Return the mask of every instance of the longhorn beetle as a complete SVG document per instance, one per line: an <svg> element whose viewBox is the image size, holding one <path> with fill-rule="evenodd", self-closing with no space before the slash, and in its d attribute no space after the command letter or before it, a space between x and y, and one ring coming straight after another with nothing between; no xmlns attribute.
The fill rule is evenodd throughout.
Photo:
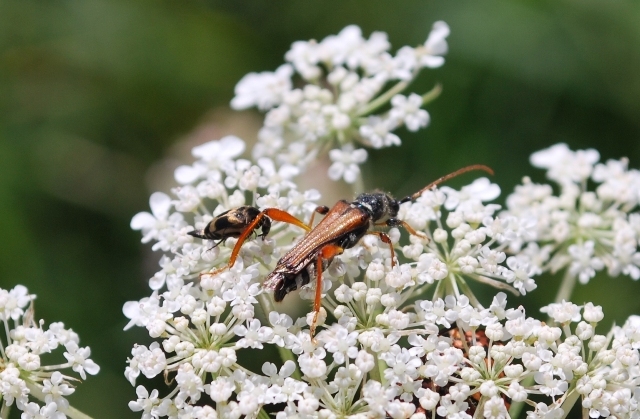
<svg viewBox="0 0 640 419"><path fill-rule="evenodd" d="M493 174L492 168L482 165L473 165L465 167L438 179L419 191L399 200L383 192L364 193L357 196L353 203L341 199L330 209L326 207L317 207L316 212L327 215L285 254L278 262L276 268L268 275L263 284L264 288L274 290L274 300L279 303L290 292L308 283L315 277L316 281L315 297L313 309L314 315L310 330L312 339L315 332L320 307L322 288L322 271L327 268L335 256L356 245L365 234L377 235L382 242L389 245L393 267L394 255L393 245L387 233L372 230L373 226L404 227L411 235L424 236L405 222L396 218L398 213L400 204L414 200L421 196L423 192L443 182L468 171L481 170Z"/></svg>
<svg viewBox="0 0 640 419"><path fill-rule="evenodd" d="M218 241L212 248L214 248L229 237L237 237L238 239L233 249L228 263L223 267L201 275L214 275L233 266L237 258L241 247L244 242L256 229L261 228L262 233L258 235L264 239L270 231L272 220L290 223L309 231L311 228L295 217L285 211L274 208L268 208L262 211L257 208L250 206L242 206L237 208L225 211L210 221L204 229L200 230L196 230L186 233L192 236L203 239ZM310 224L314 221L312 216Z"/></svg>

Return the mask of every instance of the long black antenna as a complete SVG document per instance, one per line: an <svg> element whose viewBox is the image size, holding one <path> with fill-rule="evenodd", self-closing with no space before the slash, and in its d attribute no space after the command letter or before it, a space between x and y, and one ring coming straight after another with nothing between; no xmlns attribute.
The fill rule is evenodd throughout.
<svg viewBox="0 0 640 419"><path fill-rule="evenodd" d="M441 177L438 179L432 182L425 187L419 191L398 201L402 203L415 200L422 195L422 193L450 179L467 172L477 170L481 170L486 172L494 176L494 172L489 166L477 164L464 167L451 173Z"/></svg>

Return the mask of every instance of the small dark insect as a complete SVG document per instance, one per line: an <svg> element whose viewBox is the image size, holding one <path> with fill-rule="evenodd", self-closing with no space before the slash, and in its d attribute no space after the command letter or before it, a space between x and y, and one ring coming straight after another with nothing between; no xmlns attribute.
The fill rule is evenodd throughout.
<svg viewBox="0 0 640 419"><path fill-rule="evenodd" d="M226 239L232 237L238 238L260 213L260 209L250 206L242 206L237 208L225 211L210 221L204 229L188 232L189 235L203 239L218 241L212 248L216 247ZM258 236L265 238L269 232L271 227L271 220L267 217L263 217L253 229L261 228L263 233Z"/></svg>
<svg viewBox="0 0 640 419"><path fill-rule="evenodd" d="M269 208L261 211L257 208L250 206L242 206L237 208L226 211L222 213L210 221L204 229L188 232L189 235L203 239L218 241L212 248L217 246L228 238L233 237L238 239L232 251L228 264L223 267L201 275L214 275L233 266L237 258L241 247L244 242L256 229L261 228L261 233L259 236L264 239L270 231L272 220L285 222L296 225L308 232L311 228L295 217L285 211L274 208Z"/></svg>
<svg viewBox="0 0 640 419"><path fill-rule="evenodd" d="M314 336L321 301L322 283L322 271L327 268L335 256L356 245L365 234L377 235L384 243L388 244L391 251L392 264L395 256L391 240L386 233L372 230L375 226L404 227L411 235L424 236L405 222L396 218L399 210L400 204L414 200L421 196L423 192L443 182L468 171L481 170L493 174L492 168L482 165L474 165L465 167L438 179L416 193L399 200L384 192L362 193L352 203L341 199L330 209L326 207L317 207L316 212L327 215L278 261L276 268L268 275L263 284L264 288L274 290L274 298L276 302L282 301L288 293L316 279L316 289L313 309L314 316L310 332Z"/></svg>

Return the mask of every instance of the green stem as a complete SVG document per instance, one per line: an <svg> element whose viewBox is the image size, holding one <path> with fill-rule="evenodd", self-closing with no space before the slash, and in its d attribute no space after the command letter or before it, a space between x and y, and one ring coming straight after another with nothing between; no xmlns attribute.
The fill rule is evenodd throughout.
<svg viewBox="0 0 640 419"><path fill-rule="evenodd" d="M566 418L569 414L572 408L578 399L579 399L580 395L574 388L573 391L569 390L570 392L569 396L564 400L561 406L564 411L564 415L559 419L563 419ZM587 411L587 418L589 417Z"/></svg>
<svg viewBox="0 0 640 419"><path fill-rule="evenodd" d="M258 414L258 418L261 419L271 419L269 415L264 409L265 408L261 408Z"/></svg>
<svg viewBox="0 0 640 419"><path fill-rule="evenodd" d="M477 407L476 407L473 419L475 419L479 418L482 413L484 409L484 405L486 402L484 395L483 397L481 397L480 401Z"/></svg>
<svg viewBox="0 0 640 419"><path fill-rule="evenodd" d="M356 181L353 183L352 188L355 195L356 195L360 194L364 192L364 183L363 179L362 174L363 173L359 172L356 178Z"/></svg>
<svg viewBox="0 0 640 419"><path fill-rule="evenodd" d="M66 409L58 409L63 413L72 419L92 419L92 417L86 414L71 406ZM43 402L45 402L45 396L40 387L32 383L26 383L30 391L30 395ZM5 418L3 415L3 419Z"/></svg>
<svg viewBox="0 0 640 419"><path fill-rule="evenodd" d="M444 289L446 289L446 286L445 281L455 281L455 277L451 278L452 273L450 273L448 278L443 278L442 280L438 281L437 282L436 288L433 295L431 300L434 301L438 299L439 298L444 298L444 293L445 295Z"/></svg>
<svg viewBox="0 0 640 419"><path fill-rule="evenodd" d="M423 106L431 102L437 98L439 97L442 92L442 85L438 82L430 91L426 93L422 96L423 102Z"/></svg>
<svg viewBox="0 0 640 419"><path fill-rule="evenodd" d="M404 81L397 84L383 94L372 101L364 108L357 112L357 116L365 116L387 103L392 97L401 92L409 86L409 82ZM442 85L438 83L429 91L422 96L422 107L436 99L442 93Z"/></svg>
<svg viewBox="0 0 640 419"><path fill-rule="evenodd" d="M394 86L378 97L370 102L368 105L357 112L357 116L363 116L367 115L388 102L392 97L401 92L407 87L408 87L409 83L405 81L398 83Z"/></svg>
<svg viewBox="0 0 640 419"><path fill-rule="evenodd" d="M381 362L378 358L377 353L372 353L372 354L374 358L374 367L369 373L370 379L377 381L381 383L382 383L382 377L380 369L380 362Z"/></svg>
<svg viewBox="0 0 640 419"><path fill-rule="evenodd" d="M292 374L292 378L297 380L301 380L301 375L297 365L296 358L292 352L286 348L275 345L281 358L283 363L289 360L293 361L296 366L295 370ZM265 318L268 319L270 311L276 311L268 295L263 293L258 296L258 300L261 307L265 315Z"/></svg>
<svg viewBox="0 0 640 419"><path fill-rule="evenodd" d="M569 301L575 286L577 277L569 273L569 269L566 269L563 279L555 299L555 303L560 303L564 300Z"/></svg>
<svg viewBox="0 0 640 419"><path fill-rule="evenodd" d="M7 419L9 415L11 408L11 406L7 406L5 402L3 400L2 405L2 406L0 410L0 418L3 419Z"/></svg>
<svg viewBox="0 0 640 419"><path fill-rule="evenodd" d="M463 294L467 296L469 300L473 307L474 307L482 309L484 308L481 303L480 303L471 289L467 283L461 277L461 280L457 282L459 287Z"/></svg>

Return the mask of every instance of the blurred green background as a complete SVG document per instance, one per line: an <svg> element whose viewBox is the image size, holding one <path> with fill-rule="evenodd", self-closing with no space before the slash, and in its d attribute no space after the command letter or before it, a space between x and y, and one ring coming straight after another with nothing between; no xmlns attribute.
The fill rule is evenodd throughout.
<svg viewBox="0 0 640 419"><path fill-rule="evenodd" d="M374 30L386 31L394 48L423 43L435 20L444 20L451 26L450 49L444 68L423 73L413 89L424 93L438 81L445 87L442 96L428 108L432 117L431 127L416 134L402 133L403 147L372 152L364 171L368 188L379 187L400 195L413 192L440 175L474 162L493 166L504 198L524 174L542 182L543 173L528 164L530 153L561 141L574 148L596 148L604 159L626 156L637 169L640 161L640 2L578 0L516 1L325 1L321 2L265 1L0 1L0 9L0 287L8 289L21 282L37 295L36 314L48 322L62 321L81 335L81 345L88 345L103 371L83 384L71 402L96 418L135 418L126 405L136 394L122 376L132 344L147 342L145 330L121 331L126 322L121 312L122 303L148 295L147 280L156 269L159 256L140 243L140 234L128 229L132 215L147 209L150 192L169 189L173 166L191 161L187 150L194 145L233 132L250 139L261 120L251 112L229 114L226 110L236 82L247 72L276 69L293 40L326 37L355 22L367 36ZM639 285L627 278L609 279L601 275L575 293L574 302L593 301L604 306L607 320L621 322L629 313L640 313ZM531 314L552 298L557 285L542 282L526 302Z"/></svg>

